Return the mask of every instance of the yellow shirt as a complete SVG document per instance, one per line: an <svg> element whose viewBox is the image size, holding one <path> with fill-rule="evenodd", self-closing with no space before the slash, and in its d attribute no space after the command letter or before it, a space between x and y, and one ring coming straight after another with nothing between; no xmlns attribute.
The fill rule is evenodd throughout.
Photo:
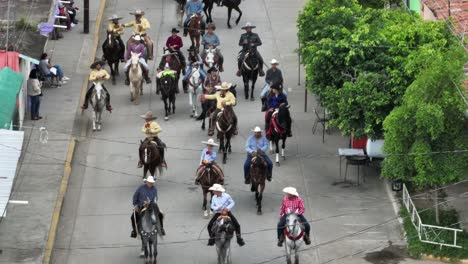
<svg viewBox="0 0 468 264"><path fill-rule="evenodd" d="M108 27L108 31L114 33L116 35L120 36L124 34L124 24L120 23L116 24L112 22L111 22Z"/></svg>
<svg viewBox="0 0 468 264"><path fill-rule="evenodd" d="M161 132L162 130L158 123L155 121L151 121L149 122L145 122L144 126L142 128L142 132L148 136L146 137L157 137L157 134Z"/></svg>
<svg viewBox="0 0 468 264"><path fill-rule="evenodd" d="M89 76L89 80L92 81L96 81L98 77L102 77L105 79L103 80L108 80L110 77L109 73L106 70L102 69L98 70L94 69L95 70L92 70Z"/></svg>
<svg viewBox="0 0 468 264"><path fill-rule="evenodd" d="M233 105L233 107L236 103L236 99L234 95L229 91L226 93L224 98L222 97L221 96L219 91L212 95L205 95L205 99L212 100L216 99L217 101L217 108L222 110L224 108L222 104L224 101L226 105Z"/></svg>
<svg viewBox="0 0 468 264"><path fill-rule="evenodd" d="M134 28L134 32L137 34L143 35L146 34L146 30L149 29L150 29L150 25L149 21L145 18L141 18L140 23L139 25L136 21L137 20L134 20L124 25L125 27L129 27L133 26ZM140 31L139 26L141 26L141 30Z"/></svg>

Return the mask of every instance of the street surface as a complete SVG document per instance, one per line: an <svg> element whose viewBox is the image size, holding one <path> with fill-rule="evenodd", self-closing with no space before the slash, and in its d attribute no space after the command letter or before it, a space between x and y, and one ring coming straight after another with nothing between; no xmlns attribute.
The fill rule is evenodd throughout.
<svg viewBox="0 0 468 264"><path fill-rule="evenodd" d="M337 148L348 146L348 140L333 130L322 145L321 126L313 136L311 130L315 117L312 111L316 101L309 95L309 111L304 114L304 77L301 86L297 85L298 72L296 30L296 17L305 0L258 0L241 2L243 14L240 24L228 30L226 25L227 9L215 6L213 15L225 60L225 70L221 79L238 85L238 105L234 108L239 120L239 135L233 139L231 154L226 165L221 166L226 176L226 190L237 201L233 212L241 223L246 246L240 248L233 240L232 247L233 263L284 263L284 249L276 247L276 227L279 209L283 195L280 191L287 186L295 186L306 203L306 216L312 223L311 244L301 254L301 263L369 263L364 259L366 252L379 251L390 243L403 245L401 230L390 199L374 168L367 169L367 181L358 188L332 184L339 180ZM199 263L216 263L216 248L206 246L208 220L202 217L202 194L199 186L192 184L203 145L199 142L208 138L205 131L201 131L200 124L189 117L188 95L182 93L177 96L177 110L166 123L163 118L163 103L155 93L155 83L145 86L141 104L136 106L131 103L129 87L124 85L123 65L116 87L107 82L114 109L112 114L105 113L102 132L92 132L89 128L91 111L87 110L81 120L86 137L80 138L75 154L69 187L61 217L53 257L53 263L139 263L140 241L129 237L131 228L129 218L132 208L131 197L141 182L142 170L137 168L139 140L145 137L140 131L143 121L139 116L150 109L159 116L158 121L164 131L159 135L168 147L166 158L169 167L164 176L158 176L156 185L159 193L159 205L166 214L165 225L167 236L159 240L158 263L194 264ZM273 182L267 184L263 202L263 216L256 215L254 196L243 182L244 144L255 125L263 126L264 115L260 111L259 92L265 81L261 77L256 86L256 102L245 101L241 78L236 77L236 58L241 28L248 21L253 23L263 42L259 49L266 63L273 58L278 59L286 81L284 86L291 88L288 96L293 118L293 137L288 139L286 150L287 159L274 169ZM163 47L172 27L177 26L174 0L152 1L148 0L134 1L108 0L103 20L98 56L109 16L115 13L124 17L123 23L133 18L129 13L135 8L142 8L152 25L149 35L155 43L155 61L150 61L153 73L159 62ZM348 178L355 179L355 168L349 167ZM189 38L184 38L184 54L190 45ZM127 29L124 41L129 38L132 29ZM234 10L232 24L237 15ZM414 263L411 259L401 263Z"/></svg>

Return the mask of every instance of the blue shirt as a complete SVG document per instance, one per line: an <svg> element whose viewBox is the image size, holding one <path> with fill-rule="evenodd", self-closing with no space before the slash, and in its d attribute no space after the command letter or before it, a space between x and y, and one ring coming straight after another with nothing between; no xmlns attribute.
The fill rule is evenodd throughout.
<svg viewBox="0 0 468 264"><path fill-rule="evenodd" d="M279 108L280 104L285 103L286 105L288 104L287 97L282 93L281 93L277 96L274 94L270 94L266 104L267 109L275 109Z"/></svg>
<svg viewBox="0 0 468 264"><path fill-rule="evenodd" d="M260 140L259 138L258 141L254 134L248 138L248 139L245 146L247 152L250 154L257 151L257 149L259 149L266 153L268 149L269 145L269 143L265 136L261 136Z"/></svg>
<svg viewBox="0 0 468 264"><path fill-rule="evenodd" d="M204 5L202 1L203 0L198 0L197 2L189 1L186 3L185 10L187 17L189 17L195 13L197 13L201 15L203 13L203 9Z"/></svg>
<svg viewBox="0 0 468 264"><path fill-rule="evenodd" d="M153 184L153 188L149 188L145 183L138 188L133 196L133 205L136 206L142 207L145 200L146 201L156 201L157 199L157 190L155 186Z"/></svg>
<svg viewBox="0 0 468 264"><path fill-rule="evenodd" d="M208 49L209 45L216 47L220 45L220 42L218 36L216 34L212 33L211 35L205 34L204 35L202 39L202 44L204 45L204 49Z"/></svg>
<svg viewBox="0 0 468 264"><path fill-rule="evenodd" d="M211 210L216 213L221 213L225 207L226 208L227 208L230 212L235 205L235 203L234 201L229 194L225 193L222 193L221 196L216 196L216 195L212 197L211 206Z"/></svg>
<svg viewBox="0 0 468 264"><path fill-rule="evenodd" d="M204 148L202 152L201 158L200 161L200 165L202 165L202 162L204 159L208 161L206 162L214 162L216 160L217 154L216 150L214 148L210 150L207 149L209 148ZM210 151L210 154L207 154L207 151Z"/></svg>

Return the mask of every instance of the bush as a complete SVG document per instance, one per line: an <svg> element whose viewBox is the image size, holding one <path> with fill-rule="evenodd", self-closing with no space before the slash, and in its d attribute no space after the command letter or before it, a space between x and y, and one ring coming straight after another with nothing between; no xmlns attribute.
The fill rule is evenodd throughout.
<svg viewBox="0 0 468 264"><path fill-rule="evenodd" d="M25 17L21 17L15 24L15 28L18 30L25 31L37 31L37 26L34 22L28 21Z"/></svg>

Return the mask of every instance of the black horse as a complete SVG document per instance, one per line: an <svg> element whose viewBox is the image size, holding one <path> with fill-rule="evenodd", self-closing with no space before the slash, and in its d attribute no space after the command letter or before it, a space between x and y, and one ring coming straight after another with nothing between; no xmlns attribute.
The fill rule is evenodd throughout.
<svg viewBox="0 0 468 264"><path fill-rule="evenodd" d="M264 65L260 65L260 62L256 54L258 52L253 47L249 47L244 58L244 60L241 65L241 72L244 84L245 98L247 101L249 98L249 80L252 84L250 92L250 100L254 102L254 92L255 84L257 80L259 73L260 68Z"/></svg>
<svg viewBox="0 0 468 264"><path fill-rule="evenodd" d="M291 130L291 125L292 121L289 110L289 106L283 105L279 107L278 111L274 112L269 120L265 120L267 121L266 128L267 126L267 139L275 144L275 151L276 155L275 160L277 166L281 165L280 164L279 159L279 141L282 140L282 144L281 155L285 161L286 158L284 153L285 151L285 146L287 137Z"/></svg>
<svg viewBox="0 0 468 264"><path fill-rule="evenodd" d="M210 117L212 112L213 113L216 109L216 100L206 100L201 104L202 108L202 112L198 118L195 120L202 120L202 124L201 129L204 130L205 130L206 126L205 125L205 121L206 117ZM238 85L232 85L229 91L237 98L237 94L236 87ZM209 126L211 126L211 120L209 120ZM210 94L206 92L206 88L205 90L205 94Z"/></svg>
<svg viewBox="0 0 468 264"><path fill-rule="evenodd" d="M112 84L115 85L116 83L116 78L115 80L116 75L119 75L119 64L121 55L123 51L120 46L118 41L114 34L108 32L108 36L102 46L104 60L105 59L110 67L112 79Z"/></svg>
<svg viewBox="0 0 468 264"><path fill-rule="evenodd" d="M232 28L230 24L231 15L233 9L237 11L239 15L235 22L237 26L239 22L242 15L242 12L239 7L241 0L203 0L204 4L205 4L204 9L205 14L207 18L207 23L209 23L213 22L211 13L215 2L219 5L223 5L227 7L228 9L228 17L227 24L228 28Z"/></svg>
<svg viewBox="0 0 468 264"><path fill-rule="evenodd" d="M231 154L231 139L234 132L234 128L235 114L231 105L225 106L223 111L218 114L218 116L214 116L211 118L215 118L216 122L217 137L220 141L219 151L223 153L223 164L226 164L228 151Z"/></svg>
<svg viewBox="0 0 468 264"><path fill-rule="evenodd" d="M168 117L171 112L171 106L172 108L172 112L174 115L176 107L175 105L176 97L176 91L178 83L177 84L177 79L169 75L166 75L161 78L157 80L157 85L160 85L161 95L162 93L162 100L164 101L165 111L165 121L169 120L169 117Z"/></svg>

